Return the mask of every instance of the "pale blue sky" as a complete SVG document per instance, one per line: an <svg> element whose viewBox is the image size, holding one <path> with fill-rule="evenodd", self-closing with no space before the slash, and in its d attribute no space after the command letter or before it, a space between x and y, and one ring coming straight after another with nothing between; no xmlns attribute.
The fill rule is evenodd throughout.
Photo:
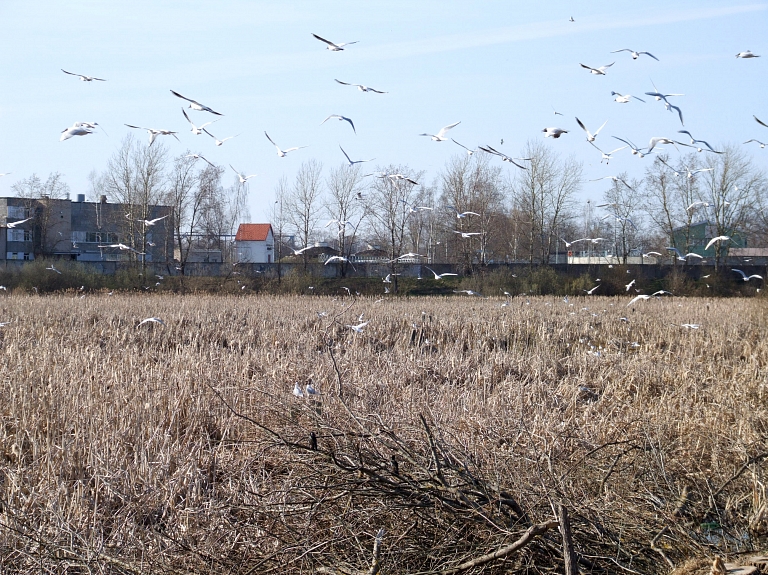
<svg viewBox="0 0 768 575"><path fill-rule="evenodd" d="M252 221L265 221L271 208L275 183L284 175L291 179L303 160L315 158L329 168L342 164L341 144L353 159L376 158L374 165L405 164L427 173L423 183L430 183L452 155L464 152L451 142L436 143L418 135L461 120L449 135L469 147L487 144L517 156L528 139L543 139L542 128L555 125L571 131L558 140L547 139L545 144L585 162L585 179L625 172L640 178L653 157L639 159L622 150L606 168L575 122L576 115L592 130L609 120L595 142L607 152L622 145L609 136L625 137L644 147L653 135L684 138L677 117L644 93L655 83L662 91L686 94L673 102L682 108L687 130L711 143L740 143L752 138L768 141L768 131L753 120L753 113L768 122L767 3L694 1L621 3L392 1L174 2L120 1L0 3L0 172L13 172L0 180L0 195L8 195L15 180L60 171L74 194L88 192L88 173L103 170L128 131L145 141L147 133L129 130L124 123L179 131L180 143L171 138L161 138L175 156L190 148L216 163L259 176L249 181ZM219 138L241 134L218 148L208 136L192 136L172 89L226 114L209 129ZM59 142L60 131L76 121L97 121L107 132ZM342 52L332 53L311 36L312 32L336 42L360 41ZM280 147L310 146L280 159L264 136L265 129ZM581 199L600 199L606 182L584 183ZM389 94L362 93L334 82L334 78L386 90ZM649 51L659 58L633 61L628 53L609 54L622 47ZM616 104L610 91L642 96L647 103ZM616 61L605 76L593 76L578 66L580 62L596 67ZM60 68L109 80L87 83L61 73ZM331 113L353 118L357 135L343 122L320 122ZM764 166L768 151L749 146L748 151ZM748 49L764 57L747 60L734 58L736 53ZM189 110L190 117L199 124L215 117Z"/></svg>

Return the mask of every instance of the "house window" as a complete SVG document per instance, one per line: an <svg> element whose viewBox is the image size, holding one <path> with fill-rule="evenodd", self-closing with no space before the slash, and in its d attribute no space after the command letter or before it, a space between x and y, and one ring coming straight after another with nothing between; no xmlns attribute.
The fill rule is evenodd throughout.
<svg viewBox="0 0 768 575"><path fill-rule="evenodd" d="M21 219L25 218L30 217L30 209L22 206L8 206L8 218Z"/></svg>
<svg viewBox="0 0 768 575"><path fill-rule="evenodd" d="M7 241L20 242L32 242L32 231L23 229L9 228L7 231Z"/></svg>
<svg viewBox="0 0 768 575"><path fill-rule="evenodd" d="M85 232L85 243L92 243L113 244L118 243L118 236L116 233L108 232Z"/></svg>
<svg viewBox="0 0 768 575"><path fill-rule="evenodd" d="M33 260L34 258L33 253L15 252L7 252L6 257L7 260Z"/></svg>

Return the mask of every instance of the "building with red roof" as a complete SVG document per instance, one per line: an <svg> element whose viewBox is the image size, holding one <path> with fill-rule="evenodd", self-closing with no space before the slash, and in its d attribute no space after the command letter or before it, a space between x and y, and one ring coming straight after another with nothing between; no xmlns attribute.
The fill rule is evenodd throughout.
<svg viewBox="0 0 768 575"><path fill-rule="evenodd" d="M235 238L236 257L237 263L271 263L275 262L274 251L275 240L271 224L267 223L244 223L239 225Z"/></svg>

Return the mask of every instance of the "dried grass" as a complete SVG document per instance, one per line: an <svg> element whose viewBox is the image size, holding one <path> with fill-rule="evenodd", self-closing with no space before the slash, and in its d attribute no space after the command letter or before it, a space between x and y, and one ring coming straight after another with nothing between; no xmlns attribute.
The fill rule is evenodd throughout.
<svg viewBox="0 0 768 575"><path fill-rule="evenodd" d="M576 550L586 571L661 573L691 557L753 549L766 531L765 459L768 449L766 307L757 300L663 299L625 308L626 298L516 299L507 307L492 299L429 298L375 302L367 298L195 296L103 296L85 298L9 296L0 300L2 364L0 368L0 566L4 571L109 572L363 572L370 562L375 534L382 526L381 571L395 573L437 572L509 544L534 523L550 520L558 503L569 508ZM549 532L518 552L466 572L542 573L563 567L559 535ZM299 400L290 393L295 382L312 382L322 393L320 400ZM370 323L360 335L347 328L362 314ZM161 316L166 325L135 325L149 316ZM678 327L684 323L702 324L697 330Z"/></svg>

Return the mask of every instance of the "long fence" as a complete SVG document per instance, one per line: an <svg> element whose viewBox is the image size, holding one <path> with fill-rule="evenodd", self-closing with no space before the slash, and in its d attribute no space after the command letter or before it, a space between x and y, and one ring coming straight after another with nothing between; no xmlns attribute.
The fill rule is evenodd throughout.
<svg viewBox="0 0 768 575"><path fill-rule="evenodd" d="M299 263L250 263L242 264L202 262L186 264L183 271L174 263L148 263L144 265L134 263L106 262L77 262L77 266L99 274L112 275L122 271L138 270L148 274L168 276L213 277L241 276L252 278L261 277L273 279L298 275L306 275L319 278L337 278L352 277L361 278L384 277L392 271L387 263L339 264L325 265L313 262L306 265ZM560 263L547 266L561 276L575 278L586 274L595 278L610 268L630 270L632 277L645 280L662 279L675 272L684 274L695 280L713 272L713 266L693 265L645 264L611 265L594 263L590 264L572 264ZM524 274L533 267L527 263L477 265L471 269L452 264L433 264L428 266L437 273L454 273L460 276L506 270L513 274ZM731 268L736 267L748 275L759 274L766 278L768 267L738 260L724 262L721 268L730 274ZM424 264L398 264L396 272L405 277L433 277L431 272ZM32 262L7 260L4 268L11 272L19 272Z"/></svg>

